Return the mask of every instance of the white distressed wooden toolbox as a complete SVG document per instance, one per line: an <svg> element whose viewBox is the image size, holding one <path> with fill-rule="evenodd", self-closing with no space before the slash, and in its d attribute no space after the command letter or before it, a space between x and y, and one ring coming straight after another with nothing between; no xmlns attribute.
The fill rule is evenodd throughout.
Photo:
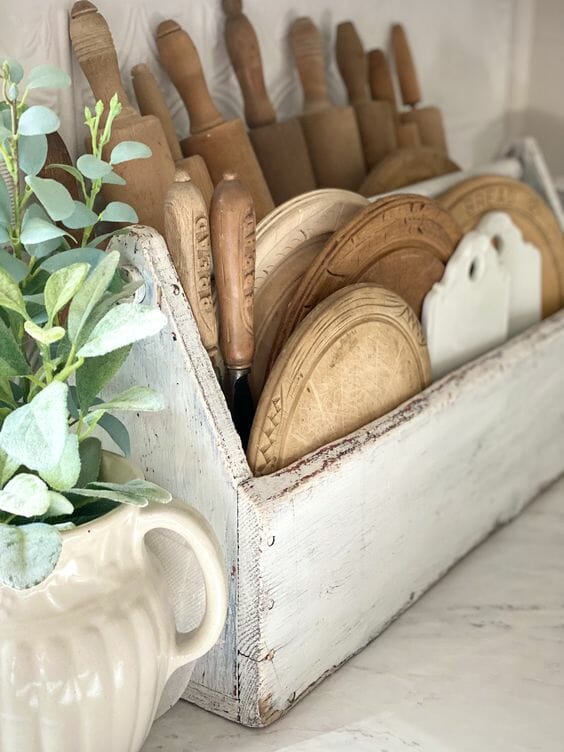
<svg viewBox="0 0 564 752"><path fill-rule="evenodd" d="M564 311L449 376L383 418L267 477L253 478L163 239L151 230L141 228L117 241L125 258L144 275L144 302L158 303L169 319L169 327L135 354L126 371L162 390L169 402L166 412L132 419L134 455L152 479L199 508L210 521L223 545L230 585L230 610L223 639L197 667L184 697L208 709L249 726L264 726L274 721L320 681L373 638L485 536L520 512L523 506L564 471ZM501 171L540 175L530 143L517 147L521 160L498 163Z"/></svg>

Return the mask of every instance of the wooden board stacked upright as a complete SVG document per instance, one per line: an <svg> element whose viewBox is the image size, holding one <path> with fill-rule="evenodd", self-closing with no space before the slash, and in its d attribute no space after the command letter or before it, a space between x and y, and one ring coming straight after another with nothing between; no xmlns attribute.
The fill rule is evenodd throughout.
<svg viewBox="0 0 564 752"><path fill-rule="evenodd" d="M459 183L444 193L438 200L449 211L465 233L475 228L484 215L492 211L505 211L521 231L525 240L538 248L542 259L542 305L543 317L547 317L560 309L564 302L564 239L556 218L551 210L538 194L526 184L514 179L500 176L489 175L470 178Z"/></svg>
<svg viewBox="0 0 564 752"><path fill-rule="evenodd" d="M380 199L356 215L352 221L334 235L308 269L288 306L275 338L269 363L269 370L291 334L297 326L318 303L338 289L359 282L374 282L400 295L420 317L423 298L435 282L441 279L446 263L463 235L460 228L447 211L431 199L415 195L405 194Z"/></svg>
<svg viewBox="0 0 564 752"><path fill-rule="evenodd" d="M288 342L268 379L258 404L247 453L249 464L255 475L264 475L280 469L317 448L344 436L386 413L424 389L430 382L430 364L421 326L410 307L398 296L376 285L360 284L339 290L321 303L296 330Z"/></svg>

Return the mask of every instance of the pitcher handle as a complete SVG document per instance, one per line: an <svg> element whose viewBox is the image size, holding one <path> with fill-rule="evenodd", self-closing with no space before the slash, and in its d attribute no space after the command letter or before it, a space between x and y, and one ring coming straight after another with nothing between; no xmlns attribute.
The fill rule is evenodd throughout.
<svg viewBox="0 0 564 752"><path fill-rule="evenodd" d="M191 547L202 572L206 594L206 604L204 616L199 626L190 632L176 634L176 651L170 662L169 676L178 668L194 661L209 651L216 643L224 627L227 610L227 589L223 563L214 534L205 519L195 510L188 506L179 506L151 504L141 509L139 518L143 534L156 529L170 530L182 536ZM175 499L171 504L179 504Z"/></svg>

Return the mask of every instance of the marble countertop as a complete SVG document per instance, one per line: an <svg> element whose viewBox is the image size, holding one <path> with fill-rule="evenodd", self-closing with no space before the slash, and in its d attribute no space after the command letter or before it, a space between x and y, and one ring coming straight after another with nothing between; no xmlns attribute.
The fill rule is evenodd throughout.
<svg viewBox="0 0 564 752"><path fill-rule="evenodd" d="M306 697L287 716L265 730L247 730L181 701L156 723L142 752L385 752L564 752L564 478L531 504L519 518L480 545L370 645Z"/></svg>

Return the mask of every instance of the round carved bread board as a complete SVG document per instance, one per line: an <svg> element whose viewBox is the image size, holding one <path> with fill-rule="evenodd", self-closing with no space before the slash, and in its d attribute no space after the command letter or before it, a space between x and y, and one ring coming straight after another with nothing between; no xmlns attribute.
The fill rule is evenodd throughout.
<svg viewBox="0 0 564 752"><path fill-rule="evenodd" d="M369 197L389 192L414 183L458 171L460 167L446 156L443 152L430 147L417 146L400 148L390 153L371 170L365 178L359 189L359 193Z"/></svg>
<svg viewBox="0 0 564 752"><path fill-rule="evenodd" d="M420 317L423 300L433 284L441 279L447 262L462 237L461 230L448 212L430 198L409 194L399 194L377 200L359 213L344 227L335 233L309 267L288 304L275 336L267 371L271 369L278 354L294 329L318 303L338 289L359 282L372 282L399 294Z"/></svg>
<svg viewBox="0 0 564 752"><path fill-rule="evenodd" d="M269 214L257 227L254 315L255 351L250 385L256 400L262 388L273 341L281 318L292 295L306 270L334 232L350 221L360 210L368 205L368 200L355 193L338 189L325 189L304 194L285 203Z"/></svg>
<svg viewBox="0 0 564 752"><path fill-rule="evenodd" d="M438 200L452 215L465 233L474 229L485 214L492 211L502 211L507 213L521 232L525 241L534 245L540 251L542 262L542 309L544 318L559 310L564 302L564 243L562 233L555 216L539 195L529 186L515 179L493 175L469 178L447 190Z"/></svg>
<svg viewBox="0 0 564 752"><path fill-rule="evenodd" d="M393 409L422 390L430 383L431 371L427 349L421 326L410 307L397 295L373 284L358 284L339 290L317 306L301 324L287 343L265 385L258 404L247 451L248 462L255 475L264 475L280 469L317 448L342 437Z"/></svg>

